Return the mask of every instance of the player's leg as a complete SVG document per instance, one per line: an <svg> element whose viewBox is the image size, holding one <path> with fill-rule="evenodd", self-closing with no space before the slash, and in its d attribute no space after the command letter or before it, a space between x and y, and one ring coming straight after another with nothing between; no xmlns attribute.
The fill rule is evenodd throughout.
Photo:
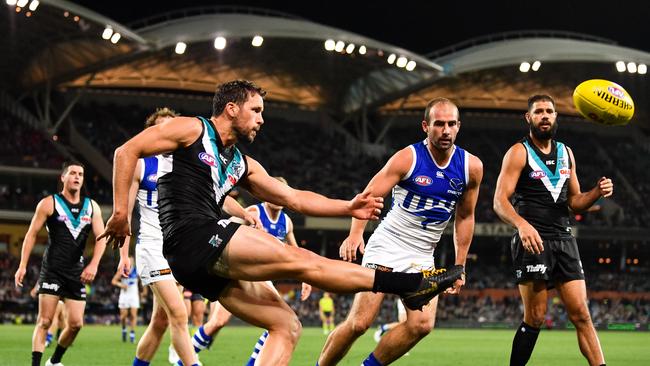
<svg viewBox="0 0 650 366"><path fill-rule="evenodd" d="M55 314L57 305L60 297L49 294L39 294L38 296L39 306L36 325L33 333L32 342L32 365L40 365L40 361L45 347L46 334L52 323L52 320Z"/></svg>
<svg viewBox="0 0 650 366"><path fill-rule="evenodd" d="M254 366L256 361L259 356L259 354L264 347L264 345L269 334L267 330L264 330L256 342L253 349L248 361L245 366ZM269 288L276 292L279 296L279 293L271 281L266 281L265 284L269 286Z"/></svg>
<svg viewBox="0 0 650 366"><path fill-rule="evenodd" d="M524 307L524 318L517 330L513 340L510 361L511 366L525 365L528 361L534 348L541 326L543 323L547 309L547 286L545 281L536 280L523 282L519 284L519 289Z"/></svg>
<svg viewBox="0 0 650 366"><path fill-rule="evenodd" d="M200 327L203 323L205 314L206 306L205 301L203 297L199 297L192 300L191 309L192 307L191 317L192 325L196 328Z"/></svg>
<svg viewBox="0 0 650 366"><path fill-rule="evenodd" d="M127 331L126 326L127 319L128 315L128 308L121 307L124 306L122 303L119 309L119 315L121 327L122 341L126 342Z"/></svg>
<svg viewBox="0 0 650 366"><path fill-rule="evenodd" d="M372 324L376 317L380 309L384 297L383 293L363 292L356 294L351 308L346 320L339 324L329 335L319 357L318 365L322 366L333 365L337 364L347 353L355 340L365 333Z"/></svg>
<svg viewBox="0 0 650 366"><path fill-rule="evenodd" d="M268 330L269 334L262 351L257 360L256 365L288 365L301 332L301 325L296 315L277 293L263 283L233 280L221 293L218 300L224 307L234 315L251 324Z"/></svg>
<svg viewBox="0 0 650 366"><path fill-rule="evenodd" d="M590 365L600 365L605 364L604 356L602 350L596 331L591 319L588 307L585 280L574 280L572 281L558 283L556 287L565 306L570 320L576 328L579 345L581 352L588 361Z"/></svg>
<svg viewBox="0 0 650 366"><path fill-rule="evenodd" d="M192 338L192 342L195 352L198 353L210 346L218 333L229 321L232 315L228 310L218 302L211 302L211 309L208 321L197 329Z"/></svg>
<svg viewBox="0 0 650 366"><path fill-rule="evenodd" d="M44 346L49 347L53 340L55 335L59 336L58 335L59 331L59 326L63 324L62 322L63 312L62 314L63 305L63 301L58 301L56 308L55 313L52 319L51 325L48 330L46 336L46 342Z"/></svg>
<svg viewBox="0 0 650 366"><path fill-rule="evenodd" d="M423 338L430 333L434 326L438 299L436 296L428 305L424 307L422 311L407 310L406 320L399 323L387 333L383 336L373 352L374 358L382 365L386 365L391 363L399 358L407 352L418 342Z"/></svg>
<svg viewBox="0 0 650 366"><path fill-rule="evenodd" d="M160 304L158 297L154 292L153 301L153 308L150 322L138 343L136 351L136 361L134 361L134 365L148 364L153 358L160 344L169 324L167 314ZM175 287L174 280L166 280L163 282L170 282ZM136 362L140 360L140 364Z"/></svg>
<svg viewBox="0 0 650 366"><path fill-rule="evenodd" d="M129 309L129 321L130 329L129 338L131 343L135 343L135 328L137 324L137 315L138 307L132 307L130 308Z"/></svg>
<svg viewBox="0 0 650 366"><path fill-rule="evenodd" d="M46 366L59 364L63 356L69 347L73 342L82 328L86 302L83 300L78 300L67 298L64 303L67 315L66 324L58 340L56 349L50 359L47 361Z"/></svg>

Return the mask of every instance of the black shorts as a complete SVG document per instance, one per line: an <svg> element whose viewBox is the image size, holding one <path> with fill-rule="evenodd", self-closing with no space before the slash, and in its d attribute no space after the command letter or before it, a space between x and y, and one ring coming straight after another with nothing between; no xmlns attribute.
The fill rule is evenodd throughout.
<svg viewBox="0 0 650 366"><path fill-rule="evenodd" d="M38 294L47 294L74 300L86 301L86 287L80 280L81 272L78 276L66 274L65 276L59 273L46 271L41 271L39 278L39 287Z"/></svg>
<svg viewBox="0 0 650 366"><path fill-rule="evenodd" d="M227 220L211 221L184 231L186 233L172 240L178 240L171 247L175 250L165 253L169 265L176 280L187 289L212 301L216 301L222 290L230 283L230 279L216 275L212 269L226 246L240 225Z"/></svg>
<svg viewBox="0 0 650 366"><path fill-rule="evenodd" d="M526 252L523 248L519 235L515 234L511 242L512 255L513 259L513 266L516 282L520 283L533 280L547 281L547 288L552 288L558 282L567 282L573 280L583 280L585 279L577 244L575 238L555 240L543 239L544 251L539 255Z"/></svg>
<svg viewBox="0 0 650 366"><path fill-rule="evenodd" d="M328 311L323 311L323 313L324 317L328 318L329 317L332 315L332 312Z"/></svg>

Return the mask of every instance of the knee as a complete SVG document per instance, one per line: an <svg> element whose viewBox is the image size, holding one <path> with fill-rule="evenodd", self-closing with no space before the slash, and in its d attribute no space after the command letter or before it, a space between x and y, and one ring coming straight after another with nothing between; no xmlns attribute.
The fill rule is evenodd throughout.
<svg viewBox="0 0 650 366"><path fill-rule="evenodd" d="M569 316L570 321L577 327L575 328L579 328L591 323L591 318L588 310L586 307L570 313Z"/></svg>
<svg viewBox="0 0 650 366"><path fill-rule="evenodd" d="M415 322L406 322L406 326L410 334L415 338L419 339L424 337L430 333L433 328L434 324L434 319L423 319Z"/></svg>
<svg viewBox="0 0 650 366"><path fill-rule="evenodd" d="M187 327L188 321L188 319L186 313L182 311L177 311L171 310L169 315L168 313L168 320L169 324L173 327L183 327L181 328Z"/></svg>
<svg viewBox="0 0 650 366"><path fill-rule="evenodd" d="M38 327L42 328L46 330L50 328L52 324L52 318L44 317L42 316L38 318Z"/></svg>
<svg viewBox="0 0 650 366"><path fill-rule="evenodd" d="M546 308L545 304L542 306L534 306L530 308L528 319L526 319L526 323L536 328L540 328L543 325L547 309Z"/></svg>
<svg viewBox="0 0 650 366"><path fill-rule="evenodd" d="M161 330L163 331L168 327L169 323L167 316L165 316L164 312L158 312L151 320L151 326L155 329L159 331Z"/></svg>
<svg viewBox="0 0 650 366"><path fill-rule="evenodd" d="M79 332L83 325L83 321L80 319L76 320L69 320L67 327L71 332L75 333Z"/></svg>
<svg viewBox="0 0 650 366"><path fill-rule="evenodd" d="M370 328L372 321L363 318L357 317L346 320L350 328L352 333L357 337L362 335Z"/></svg>
<svg viewBox="0 0 650 366"><path fill-rule="evenodd" d="M293 316L290 322L289 331L289 338L292 344L295 345L297 344L299 339L302 332L302 325L297 316L297 315L293 314Z"/></svg>

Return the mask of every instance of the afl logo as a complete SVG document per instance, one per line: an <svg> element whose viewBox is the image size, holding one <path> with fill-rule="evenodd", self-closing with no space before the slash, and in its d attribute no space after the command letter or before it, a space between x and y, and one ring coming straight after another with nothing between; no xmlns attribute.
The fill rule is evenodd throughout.
<svg viewBox="0 0 650 366"><path fill-rule="evenodd" d="M200 160L207 165L213 167L215 166L216 158L211 155L205 152L201 152L198 156L199 160Z"/></svg>
<svg viewBox="0 0 650 366"><path fill-rule="evenodd" d="M531 171L529 174L530 178L535 179L541 179L545 177L546 177L546 173L542 171Z"/></svg>
<svg viewBox="0 0 650 366"><path fill-rule="evenodd" d="M608 89L609 93L619 98L623 98L625 97L625 93L621 90L613 86L609 86Z"/></svg>
<svg viewBox="0 0 650 366"><path fill-rule="evenodd" d="M147 178L148 181L154 183L158 182L157 181L157 175L155 174L150 174Z"/></svg>
<svg viewBox="0 0 650 366"><path fill-rule="evenodd" d="M422 175L421 176L417 176L414 180L415 183L421 186L430 186L432 183L432 178Z"/></svg>

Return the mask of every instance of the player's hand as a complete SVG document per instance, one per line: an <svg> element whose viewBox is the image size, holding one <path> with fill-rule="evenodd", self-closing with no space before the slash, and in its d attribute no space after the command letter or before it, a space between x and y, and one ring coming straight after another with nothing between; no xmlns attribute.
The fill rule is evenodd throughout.
<svg viewBox="0 0 650 366"><path fill-rule="evenodd" d="M127 215L117 215L113 214L109 219L106 224L105 231L96 239L99 240L105 238L107 239L107 245L110 245L114 249L121 248L124 244L126 237L131 235L130 226Z"/></svg>
<svg viewBox="0 0 650 366"><path fill-rule="evenodd" d="M117 271L122 274L120 275L126 279L129 275L131 271L131 264L129 256L122 258L121 257L117 267Z"/></svg>
<svg viewBox="0 0 650 366"><path fill-rule="evenodd" d="M307 299L311 293L312 290L312 286L306 283L302 283L301 293L300 300L303 301L307 300Z"/></svg>
<svg viewBox="0 0 650 366"><path fill-rule="evenodd" d="M610 197L613 193L613 183L611 179L606 177L601 177L598 182L598 186L597 187L599 191L599 194L603 197Z"/></svg>
<svg viewBox="0 0 650 366"><path fill-rule="evenodd" d="M456 280L453 285L453 286L444 291L445 294L449 294L456 295L460 293L461 289L464 285L466 279L465 274L462 274L460 279Z"/></svg>
<svg viewBox="0 0 650 366"><path fill-rule="evenodd" d="M379 197L371 196L370 191L368 191L356 195L353 199L349 201L349 208L351 216L361 220L375 220L379 219L379 216L383 207L383 197Z"/></svg>
<svg viewBox="0 0 650 366"><path fill-rule="evenodd" d="M357 248L362 255L365 250L365 245L364 241L363 236L351 235L344 240L339 249L339 254L341 258L346 261L351 262L356 260Z"/></svg>
<svg viewBox="0 0 650 366"><path fill-rule="evenodd" d="M96 275L97 271L97 265L91 264L90 264L84 268L80 277L82 283L86 284L91 283L94 279Z"/></svg>
<svg viewBox="0 0 650 366"><path fill-rule="evenodd" d="M264 231L263 223L262 223L260 219L257 215L253 215L247 212L246 212L243 218L244 222L248 225L256 229Z"/></svg>
<svg viewBox="0 0 650 366"><path fill-rule="evenodd" d="M542 240L539 234L535 228L531 225L526 222L519 227L518 228L518 233L521 240L523 248L528 252L534 254L541 254L544 250Z"/></svg>
<svg viewBox="0 0 650 366"><path fill-rule="evenodd" d="M23 287L23 280L26 273L26 268L20 267L19 267L16 272L15 275L15 286L18 287Z"/></svg>

